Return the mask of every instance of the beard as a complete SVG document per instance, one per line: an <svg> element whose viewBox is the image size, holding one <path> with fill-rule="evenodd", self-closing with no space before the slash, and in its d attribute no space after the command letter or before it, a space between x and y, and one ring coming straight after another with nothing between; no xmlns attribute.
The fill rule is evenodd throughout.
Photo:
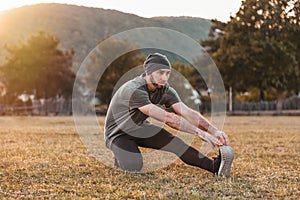
<svg viewBox="0 0 300 200"><path fill-rule="evenodd" d="M150 78L150 80L153 86L154 85L157 89L161 89L164 88L167 83L165 84L160 84L155 81L151 73Z"/></svg>

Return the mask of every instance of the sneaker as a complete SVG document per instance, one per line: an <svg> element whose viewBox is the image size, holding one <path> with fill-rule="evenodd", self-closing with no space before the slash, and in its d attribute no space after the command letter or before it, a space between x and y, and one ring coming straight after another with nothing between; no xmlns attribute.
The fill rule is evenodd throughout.
<svg viewBox="0 0 300 200"><path fill-rule="evenodd" d="M231 167L234 157L234 153L233 149L229 146L227 146L223 145L225 146L220 146L219 150L220 150L221 161L220 164L219 169L217 175L219 176L226 177L226 178L230 177L230 173Z"/></svg>

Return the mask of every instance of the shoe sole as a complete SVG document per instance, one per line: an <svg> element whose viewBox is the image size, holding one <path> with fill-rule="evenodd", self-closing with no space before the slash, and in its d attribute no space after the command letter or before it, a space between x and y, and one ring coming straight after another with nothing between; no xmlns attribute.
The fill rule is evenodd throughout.
<svg viewBox="0 0 300 200"><path fill-rule="evenodd" d="M225 145L218 148L220 149L221 157L221 161L220 166L218 172L218 176L226 177L226 178L230 177L231 166L234 158L234 153L233 149L229 146L225 146Z"/></svg>

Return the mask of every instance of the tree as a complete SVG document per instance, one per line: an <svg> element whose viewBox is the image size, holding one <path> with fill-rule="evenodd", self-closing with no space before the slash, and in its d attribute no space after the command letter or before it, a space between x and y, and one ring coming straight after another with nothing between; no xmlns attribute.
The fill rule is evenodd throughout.
<svg viewBox="0 0 300 200"><path fill-rule="evenodd" d="M5 48L9 53L6 59L6 63L1 67L1 70L5 85L7 89L7 95L11 98L15 98L22 94L35 95L36 98L47 98L54 97L58 95L61 95L68 98L72 93L73 85L75 79L75 75L72 69L72 62L74 51L70 50L65 51L58 49L59 41L56 37L51 34L40 31L37 34L30 36L26 43L20 42L19 44L10 46L5 45Z"/></svg>
<svg viewBox="0 0 300 200"><path fill-rule="evenodd" d="M227 24L223 22L221 22L215 19L216 20L212 20L212 25L209 32L209 38L205 40L201 41L201 45L204 47L206 47L206 51L210 54L212 55L213 54L220 48L220 38L224 35L224 31L226 27Z"/></svg>
<svg viewBox="0 0 300 200"><path fill-rule="evenodd" d="M117 83L125 73L126 73L130 70L135 67L141 66L143 64L139 50L135 50L137 51L133 51L126 53L127 54L121 56L112 62L106 70L98 84L97 91L99 95L99 98L101 102L108 105L110 101ZM134 73L133 76L135 77L137 74ZM139 72L143 72L142 70ZM132 75L131 78L133 78Z"/></svg>
<svg viewBox="0 0 300 200"><path fill-rule="evenodd" d="M138 47L136 47L127 40L123 41L118 40L114 38L110 38L102 41L98 41L97 47L89 54L84 63L85 75L84 73L82 79L85 86L84 90L88 90L90 94L91 93L96 92L95 96L99 99L101 105L107 105L110 101L117 83L125 73L136 67L142 66L144 60L142 56ZM136 75L134 72L132 76ZM138 49L133 51L132 49Z"/></svg>
<svg viewBox="0 0 300 200"><path fill-rule="evenodd" d="M275 88L279 99L283 97L284 92L297 92L299 85L300 76L299 63L299 42L300 38L299 2L295 0L245 0L235 18L232 17L230 22L226 26L224 34L220 38L220 47L212 56L220 70L224 80L228 86L232 86L235 89L240 91L247 90L250 86L259 88L261 92L261 98L264 98L263 93L267 88Z"/></svg>

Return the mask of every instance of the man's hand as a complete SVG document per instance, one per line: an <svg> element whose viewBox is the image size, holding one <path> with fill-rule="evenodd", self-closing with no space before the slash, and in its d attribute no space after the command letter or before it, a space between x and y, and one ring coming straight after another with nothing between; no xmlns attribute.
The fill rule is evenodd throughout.
<svg viewBox="0 0 300 200"><path fill-rule="evenodd" d="M216 135L216 136L220 142L224 145L227 145L228 147L229 143L229 139L225 132L221 131L218 131Z"/></svg>
<svg viewBox="0 0 300 200"><path fill-rule="evenodd" d="M197 135L203 140L207 142L214 147L215 146L222 146L223 144L219 139L210 134L200 130L199 131Z"/></svg>

